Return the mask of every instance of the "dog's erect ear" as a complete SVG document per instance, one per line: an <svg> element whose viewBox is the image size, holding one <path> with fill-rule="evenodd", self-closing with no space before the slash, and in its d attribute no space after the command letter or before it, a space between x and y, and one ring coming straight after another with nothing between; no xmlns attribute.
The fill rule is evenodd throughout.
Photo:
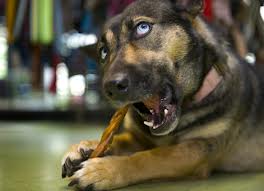
<svg viewBox="0 0 264 191"><path fill-rule="evenodd" d="M195 17L203 11L204 7L204 0L171 0L172 4L173 3L178 7L180 7L186 10L190 15Z"/></svg>

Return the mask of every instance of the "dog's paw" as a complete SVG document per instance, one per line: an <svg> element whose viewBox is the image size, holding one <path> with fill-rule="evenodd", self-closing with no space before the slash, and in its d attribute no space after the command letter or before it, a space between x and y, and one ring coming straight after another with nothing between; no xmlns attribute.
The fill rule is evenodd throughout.
<svg viewBox="0 0 264 191"><path fill-rule="evenodd" d="M76 185L77 189L88 191L94 190L92 191L107 190L114 189L122 187L128 185L127 178L129 173L126 169L128 164L127 161L127 157L118 157L108 156L110 157L88 159L89 160L82 163L82 168L75 173L70 179L72 179L68 186L72 186Z"/></svg>
<svg viewBox="0 0 264 191"><path fill-rule="evenodd" d="M82 162L89 159L90 154L91 154L98 144L98 141L83 141L78 144L72 145L68 151L64 156L62 160L62 178L69 177L70 177L78 170L82 168Z"/></svg>

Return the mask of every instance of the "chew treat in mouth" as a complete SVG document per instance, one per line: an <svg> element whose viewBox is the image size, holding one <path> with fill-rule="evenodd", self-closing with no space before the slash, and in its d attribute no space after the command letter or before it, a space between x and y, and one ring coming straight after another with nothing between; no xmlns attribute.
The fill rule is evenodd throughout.
<svg viewBox="0 0 264 191"><path fill-rule="evenodd" d="M149 128L150 132L154 135L161 136L165 135L171 132L172 127L176 127L178 122L177 118L179 114L179 110L177 110L177 100L173 90L169 85L162 87L161 91L154 94L151 97L147 97L141 101L133 104L135 111L140 115L143 120L144 125Z"/></svg>
<svg viewBox="0 0 264 191"><path fill-rule="evenodd" d="M92 153L90 157L90 158L94 158L102 156L103 154L111 143L113 139L113 137L115 133L118 129L126 114L129 106L124 106L126 107L121 108L115 113L110 122L108 126L105 130L97 147Z"/></svg>

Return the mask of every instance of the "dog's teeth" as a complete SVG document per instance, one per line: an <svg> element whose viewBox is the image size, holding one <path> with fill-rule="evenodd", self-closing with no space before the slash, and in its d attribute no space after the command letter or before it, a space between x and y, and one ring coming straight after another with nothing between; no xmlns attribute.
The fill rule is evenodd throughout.
<svg viewBox="0 0 264 191"><path fill-rule="evenodd" d="M154 114L154 110L152 109L149 111L153 114Z"/></svg>
<svg viewBox="0 0 264 191"><path fill-rule="evenodd" d="M153 126L152 128L155 130L159 128L159 126Z"/></svg>
<svg viewBox="0 0 264 191"><path fill-rule="evenodd" d="M167 115L169 111L167 110L169 109L164 109L164 114Z"/></svg>
<svg viewBox="0 0 264 191"><path fill-rule="evenodd" d="M152 121L153 122L144 121L144 123L146 126L153 127L154 126L154 122Z"/></svg>

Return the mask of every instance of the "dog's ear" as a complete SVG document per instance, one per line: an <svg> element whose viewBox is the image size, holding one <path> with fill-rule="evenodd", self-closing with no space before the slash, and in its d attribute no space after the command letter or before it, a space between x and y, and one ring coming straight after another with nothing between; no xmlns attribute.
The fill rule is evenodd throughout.
<svg viewBox="0 0 264 191"><path fill-rule="evenodd" d="M230 73L229 68L227 65L227 55L221 46L217 47L208 44L204 44L204 46L202 47L204 51L204 58L203 62L205 65L207 70L211 69L212 66L216 67L215 68L219 73L220 74L224 76ZM224 43L223 41L222 43Z"/></svg>
<svg viewBox="0 0 264 191"><path fill-rule="evenodd" d="M194 17L195 17L199 14L203 12L204 6L204 0L171 0L172 3L177 7L183 8L183 9L188 12L187 13Z"/></svg>

